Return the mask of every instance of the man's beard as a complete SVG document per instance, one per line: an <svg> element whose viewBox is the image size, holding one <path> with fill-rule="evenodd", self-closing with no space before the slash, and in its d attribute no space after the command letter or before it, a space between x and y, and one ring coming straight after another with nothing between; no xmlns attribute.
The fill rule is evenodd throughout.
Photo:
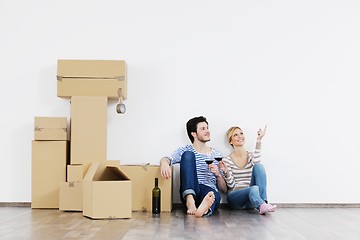
<svg viewBox="0 0 360 240"><path fill-rule="evenodd" d="M210 137L209 139L198 138L199 141L203 143L209 142L210 141Z"/></svg>

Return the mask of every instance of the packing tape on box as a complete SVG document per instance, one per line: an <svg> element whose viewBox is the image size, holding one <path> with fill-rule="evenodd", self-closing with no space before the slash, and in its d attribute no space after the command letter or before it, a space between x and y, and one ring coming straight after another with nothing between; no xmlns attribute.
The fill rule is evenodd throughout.
<svg viewBox="0 0 360 240"><path fill-rule="evenodd" d="M124 81L126 78L126 76L122 76L106 77L96 77L86 76L82 77L74 76L70 76L66 77L62 76L57 76L57 80L61 82L62 82L64 78L65 80L69 78L70 79L87 79L85 80L90 79L102 79L107 80L107 79L111 80L115 79L119 81Z"/></svg>
<svg viewBox="0 0 360 240"><path fill-rule="evenodd" d="M50 129L53 130L58 130L56 129L63 130L65 132L67 132L67 128L43 128L35 127L34 130L35 131L50 130Z"/></svg>
<svg viewBox="0 0 360 240"><path fill-rule="evenodd" d="M151 164L147 163L146 165L142 165L143 169L146 171L147 171L147 167Z"/></svg>
<svg viewBox="0 0 360 240"><path fill-rule="evenodd" d="M119 81L124 81L126 79L125 76L116 76L115 78Z"/></svg>
<svg viewBox="0 0 360 240"><path fill-rule="evenodd" d="M126 166L141 166L146 172L149 165L150 167L150 163L140 163L138 164L129 164Z"/></svg>

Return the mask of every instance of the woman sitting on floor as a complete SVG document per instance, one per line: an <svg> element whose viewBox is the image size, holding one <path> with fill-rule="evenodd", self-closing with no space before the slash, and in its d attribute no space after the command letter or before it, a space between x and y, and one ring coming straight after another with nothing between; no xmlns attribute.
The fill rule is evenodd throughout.
<svg viewBox="0 0 360 240"><path fill-rule="evenodd" d="M228 141L233 148L233 152L229 156L224 158L219 164L220 169L224 172L228 188L227 199L229 206L234 209L258 209L260 214L264 215L266 213L275 211L276 205L268 204L267 199L266 184L267 184L265 168L260 162L261 141L266 132L266 125L263 131L259 129L257 138L256 147L254 152L247 152L244 146L245 140L243 132L240 127L235 126L228 129L227 136Z"/></svg>

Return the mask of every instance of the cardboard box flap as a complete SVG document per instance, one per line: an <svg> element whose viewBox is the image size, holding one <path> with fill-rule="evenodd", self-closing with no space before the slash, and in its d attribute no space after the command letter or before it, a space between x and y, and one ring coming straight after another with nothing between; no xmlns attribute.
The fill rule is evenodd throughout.
<svg viewBox="0 0 360 240"><path fill-rule="evenodd" d="M126 80L126 64L124 60L67 60L59 59L58 62L57 74L58 80L62 78L115 78L121 80Z"/></svg>
<svg viewBox="0 0 360 240"><path fill-rule="evenodd" d="M112 163L108 161L101 163L97 161L95 161L91 163L91 164L87 171L87 172L84 178L84 181L113 181L126 180L130 180L120 169L116 162L115 164L114 162L113 166L104 166L104 163Z"/></svg>
<svg viewBox="0 0 360 240"><path fill-rule="evenodd" d="M120 160L106 160L106 166L115 166L120 167Z"/></svg>
<svg viewBox="0 0 360 240"><path fill-rule="evenodd" d="M93 162L92 162L85 175L83 180L86 181L92 181L95 175L98 168L99 168L100 162L95 161Z"/></svg>
<svg viewBox="0 0 360 240"><path fill-rule="evenodd" d="M120 167L114 166L107 166L103 172L98 180L103 181L110 181L127 180L131 180L118 168Z"/></svg>

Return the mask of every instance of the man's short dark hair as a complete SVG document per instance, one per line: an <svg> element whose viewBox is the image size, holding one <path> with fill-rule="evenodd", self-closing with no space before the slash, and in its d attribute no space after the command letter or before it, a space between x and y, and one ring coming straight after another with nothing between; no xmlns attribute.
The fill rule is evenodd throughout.
<svg viewBox="0 0 360 240"><path fill-rule="evenodd" d="M197 133L197 127L198 123L203 122L205 122L208 126L208 123L205 117L201 116L197 117L195 117L189 120L186 125L187 133L189 138L192 144L194 141L194 137L190 134L193 132Z"/></svg>

